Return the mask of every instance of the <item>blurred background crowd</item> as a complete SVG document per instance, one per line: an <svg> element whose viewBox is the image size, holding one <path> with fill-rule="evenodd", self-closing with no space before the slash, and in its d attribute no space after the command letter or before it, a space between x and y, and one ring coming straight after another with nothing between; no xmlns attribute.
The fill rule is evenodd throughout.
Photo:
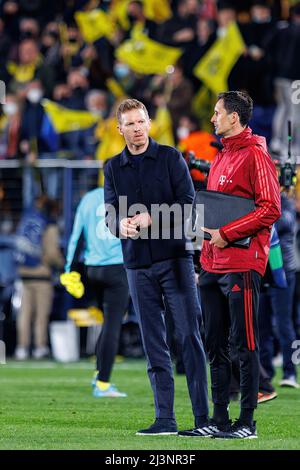
<svg viewBox="0 0 300 470"><path fill-rule="evenodd" d="M292 121L292 163L300 163L300 2L284 0L246 1L188 0L75 0L46 2L42 0L1 0L0 5L0 79L5 84L6 98L1 97L0 122L0 338L5 340L8 354L14 354L16 343L27 350L19 359L28 358L32 345L35 359L49 355L47 329L49 320L64 320L72 307L86 307L94 303L87 292L81 301L72 299L59 284L58 274L63 271L65 253L77 205L84 194L92 188L103 185L102 167L106 160L122 150L124 143L116 128L115 108L124 97L133 97L145 103L152 120L151 136L162 144L175 145L187 156L191 151L196 158L211 162L216 155L218 144L210 121L217 94L227 89L248 91L255 103L251 127L255 133L265 136L271 153L279 167L286 162L288 155L288 119ZM277 227L288 283L289 311L279 312L267 325L266 342L272 340L276 354L300 333L300 178L289 188L283 188L282 197L287 200L281 222ZM26 230L26 215L29 211L40 229L36 235L37 261L17 261L12 235ZM191 172L197 189L205 184L205 174L193 166ZM22 289L27 281L33 282L25 300ZM287 332L282 332L287 316L289 320ZM134 318L134 312L129 308L128 319ZM31 337L30 324L34 319L34 330Z"/></svg>

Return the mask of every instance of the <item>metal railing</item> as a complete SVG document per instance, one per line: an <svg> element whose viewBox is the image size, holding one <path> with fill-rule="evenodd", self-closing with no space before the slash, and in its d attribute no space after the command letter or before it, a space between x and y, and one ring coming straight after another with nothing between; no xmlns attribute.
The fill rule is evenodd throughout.
<svg viewBox="0 0 300 470"><path fill-rule="evenodd" d="M65 249L71 232L73 219L76 208L83 194L94 187L97 183L99 171L102 171L103 165L102 161L88 160L72 160L61 158L44 158L30 164L25 161L15 159L9 160L0 160L0 182L4 187L4 192L8 187L7 202L11 203L13 198L14 219L18 219L23 208L31 204L35 196L35 187L47 186L42 183L49 178L48 187L43 188L46 194L59 200L62 204L62 213L64 225L62 244ZM11 170L18 169L17 173L11 172Z"/></svg>

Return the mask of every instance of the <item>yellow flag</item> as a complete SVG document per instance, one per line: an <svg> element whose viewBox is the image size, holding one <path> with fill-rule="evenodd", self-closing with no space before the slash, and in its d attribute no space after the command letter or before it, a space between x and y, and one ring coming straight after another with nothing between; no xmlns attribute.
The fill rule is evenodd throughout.
<svg viewBox="0 0 300 470"><path fill-rule="evenodd" d="M74 110L66 108L50 100L44 99L42 102L43 107L49 118L56 132L60 133L78 130L82 129L86 129L92 126L99 121L99 116L96 116L89 112L88 111Z"/></svg>
<svg viewBox="0 0 300 470"><path fill-rule="evenodd" d="M113 94L116 99L119 99L124 98L125 100L126 94L121 85L113 78L108 78L106 81L106 85L109 91Z"/></svg>
<svg viewBox="0 0 300 470"><path fill-rule="evenodd" d="M203 81L206 86L216 94L217 94L228 89L227 79L234 65L246 47L238 27L235 22L234 22L229 25L225 34L223 37L218 38L194 68L194 75Z"/></svg>
<svg viewBox="0 0 300 470"><path fill-rule="evenodd" d="M140 0L143 4L143 12L146 18L158 23L163 22L172 17L172 11L170 7L170 0ZM113 0L111 4L110 13L114 19L116 19L124 30L129 30L130 24L128 17L128 5L133 0Z"/></svg>
<svg viewBox="0 0 300 470"><path fill-rule="evenodd" d="M172 12L170 6L170 1L168 0L143 0L145 17L156 22L163 22L172 17Z"/></svg>
<svg viewBox="0 0 300 470"><path fill-rule="evenodd" d="M145 74L162 74L166 73L168 67L175 64L182 53L181 49L164 45L147 37L141 30L142 29L138 26L132 29L131 39L125 41L117 48L115 53L118 60L128 65L134 72Z"/></svg>
<svg viewBox="0 0 300 470"><path fill-rule="evenodd" d="M127 8L129 4L132 0L112 0L111 6L110 9L110 13L111 17L119 23L122 29L126 31L128 31L130 27L130 23L128 18L127 9Z"/></svg>
<svg viewBox="0 0 300 470"><path fill-rule="evenodd" d="M173 146L175 144L173 135L171 115L166 107L161 107L157 109L154 119L152 119L150 131L150 136L154 138L159 144Z"/></svg>
<svg viewBox="0 0 300 470"><path fill-rule="evenodd" d="M79 11L74 14L75 18L81 33L85 41L89 43L92 43L100 38L104 36L108 38L112 37L115 31L115 24L110 15L99 9L88 11L83 12Z"/></svg>

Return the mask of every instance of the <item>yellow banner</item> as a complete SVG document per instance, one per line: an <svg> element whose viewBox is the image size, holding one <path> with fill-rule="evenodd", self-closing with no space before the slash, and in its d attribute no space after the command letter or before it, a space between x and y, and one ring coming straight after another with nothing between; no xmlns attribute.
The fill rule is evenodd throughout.
<svg viewBox="0 0 300 470"><path fill-rule="evenodd" d="M116 29L115 24L110 15L99 9L83 12L79 11L74 14L75 18L81 33L85 41L89 43L92 43L100 38L104 36L108 38L112 37Z"/></svg>
<svg viewBox="0 0 300 470"><path fill-rule="evenodd" d="M228 89L228 85L227 83L228 77L234 65L246 47L238 27L234 21L228 27L224 37L218 38L194 68L194 75L203 81L206 86L216 94L217 94Z"/></svg>
<svg viewBox="0 0 300 470"><path fill-rule="evenodd" d="M143 0L145 17L156 22L163 22L172 17L172 12L170 6L170 1L168 0Z"/></svg>
<svg viewBox="0 0 300 470"><path fill-rule="evenodd" d="M143 4L143 12L146 18L158 23L163 22L172 17L172 11L170 7L170 0L140 0ZM128 17L128 5L133 0L113 0L110 9L110 13L114 19L118 21L118 22L124 30L129 30L130 24Z"/></svg>
<svg viewBox="0 0 300 470"><path fill-rule="evenodd" d="M148 38L141 30L138 26L132 30L131 39L127 40L117 48L115 54L118 60L126 64L135 72L145 74L165 74L169 66L175 64L182 53L181 49L164 45Z"/></svg>
<svg viewBox="0 0 300 470"><path fill-rule="evenodd" d="M56 132L60 133L84 129L86 129L90 127L99 121L99 116L96 116L89 112L88 111L74 110L66 108L50 100L44 99L42 102L43 107L49 118Z"/></svg>
<svg viewBox="0 0 300 470"><path fill-rule="evenodd" d="M173 146L175 145L173 134L172 125L172 121L170 113L166 107L161 107L157 109L157 110L154 118L151 123L150 136L154 138L159 144Z"/></svg>

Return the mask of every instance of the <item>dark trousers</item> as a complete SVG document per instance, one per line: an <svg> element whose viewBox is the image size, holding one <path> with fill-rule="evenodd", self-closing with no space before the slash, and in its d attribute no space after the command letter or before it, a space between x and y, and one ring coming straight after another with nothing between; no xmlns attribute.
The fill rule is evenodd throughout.
<svg viewBox="0 0 300 470"><path fill-rule="evenodd" d="M285 379L296 374L296 368L292 361L292 356L294 351L292 348L292 342L296 339L296 335L292 319L293 299L295 287L295 272L286 272L288 286L284 289L271 287L260 295L259 318L260 342L260 359L263 366L270 378L274 377L274 369L272 364L274 339L273 332L273 321L275 316L275 318L280 345L283 356L283 374Z"/></svg>
<svg viewBox="0 0 300 470"><path fill-rule="evenodd" d="M98 305L103 311L104 319L104 323L96 345L96 353L97 369L99 373L98 379L108 383L118 348L121 328L122 323L122 319L128 306L129 297L126 273L123 265L110 265L108 266L87 266L87 275L89 283L97 299Z"/></svg>
<svg viewBox="0 0 300 470"><path fill-rule="evenodd" d="M240 369L241 408L255 408L257 404L259 373L258 326L258 308L261 277L257 272L253 271L242 273L230 273L220 274L210 273L201 269L199 280L202 309L204 314L205 336L205 342L210 364L212 395L213 403L219 405L228 405L231 375L230 343L237 352Z"/></svg>
<svg viewBox="0 0 300 470"><path fill-rule="evenodd" d="M196 288L192 258L177 258L154 263L151 267L140 269L127 269L127 274L130 292L141 330L143 344L148 363L148 373L154 396L156 418L174 418L174 384L172 366L169 348L166 339L166 328L164 314L166 304L174 322L175 334L182 349L183 359L194 416L208 416L207 381L205 355L199 331L198 318L201 313Z"/></svg>
<svg viewBox="0 0 300 470"><path fill-rule="evenodd" d="M230 387L230 394L235 394L240 392L240 367L239 360L237 352L230 347L231 366L232 370L231 380ZM275 391L274 387L272 385L271 380L269 376L261 364L259 364L259 392L267 393L271 393Z"/></svg>

